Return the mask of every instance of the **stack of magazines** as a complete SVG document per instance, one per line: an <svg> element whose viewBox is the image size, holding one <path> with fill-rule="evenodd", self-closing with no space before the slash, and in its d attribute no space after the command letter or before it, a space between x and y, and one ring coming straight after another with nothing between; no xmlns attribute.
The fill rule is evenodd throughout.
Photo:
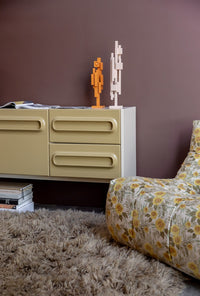
<svg viewBox="0 0 200 296"><path fill-rule="evenodd" d="M34 204L33 199L32 184L27 183L9 182L0 182L0 211L3 210L15 211L20 212L30 211L34 211Z"/></svg>

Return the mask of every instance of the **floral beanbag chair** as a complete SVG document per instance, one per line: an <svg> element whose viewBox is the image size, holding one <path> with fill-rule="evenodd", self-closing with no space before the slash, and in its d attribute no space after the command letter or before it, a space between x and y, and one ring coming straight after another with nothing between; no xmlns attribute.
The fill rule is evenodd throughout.
<svg viewBox="0 0 200 296"><path fill-rule="evenodd" d="M138 177L119 178L111 181L108 192L106 204L106 218L109 231L114 239L119 242L162 261L196 278L200 278L200 121L197 120L193 122L193 129L190 150L186 159L178 172L176 177L172 179L157 179Z"/></svg>

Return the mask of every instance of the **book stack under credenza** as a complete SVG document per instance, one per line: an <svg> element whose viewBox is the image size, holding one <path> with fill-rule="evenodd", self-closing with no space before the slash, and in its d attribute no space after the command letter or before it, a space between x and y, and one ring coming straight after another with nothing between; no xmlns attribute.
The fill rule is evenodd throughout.
<svg viewBox="0 0 200 296"><path fill-rule="evenodd" d="M27 183L9 182L0 182L0 211L3 210L15 211L20 212L30 211L34 211L34 204L33 199L32 184Z"/></svg>

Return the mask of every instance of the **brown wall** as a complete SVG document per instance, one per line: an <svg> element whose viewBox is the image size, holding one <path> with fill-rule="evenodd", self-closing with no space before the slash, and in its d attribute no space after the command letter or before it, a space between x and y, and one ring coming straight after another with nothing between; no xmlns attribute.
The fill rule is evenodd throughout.
<svg viewBox="0 0 200 296"><path fill-rule="evenodd" d="M200 97L200 6L199 0L170 0L166 1L154 0L83 0L36 0L32 1L22 0L0 0L0 105L9 100L27 99L46 104L73 105L78 106L82 105L89 106L94 103L92 88L90 86L90 75L93 65L93 60L98 56L102 57L104 64L105 87L102 96L102 103L108 106L110 102L109 95L109 62L110 54L114 49L114 41L118 39L124 50L123 58L124 68L122 75L122 94L119 101L125 106L137 106L137 174L152 177L173 177L176 173L188 150L193 119L199 119ZM37 197L41 199L37 186L41 187L53 201L55 195L58 203L61 195L67 191L69 195L79 198L84 192L85 201L98 200L102 204L107 189L107 185L78 183L77 190L73 189L73 183L51 182L35 182ZM96 197L96 188L99 193Z"/></svg>

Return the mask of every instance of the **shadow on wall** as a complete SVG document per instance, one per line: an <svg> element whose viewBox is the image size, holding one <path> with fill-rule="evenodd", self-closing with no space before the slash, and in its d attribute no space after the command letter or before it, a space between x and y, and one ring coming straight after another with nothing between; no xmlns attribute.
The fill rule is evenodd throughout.
<svg viewBox="0 0 200 296"><path fill-rule="evenodd" d="M188 132L183 131L181 132L179 137L178 146L176 150L176 158L175 156L176 161L173 168L171 169L173 170L177 172L178 172L188 153L190 148L191 133L191 129L189 129Z"/></svg>

